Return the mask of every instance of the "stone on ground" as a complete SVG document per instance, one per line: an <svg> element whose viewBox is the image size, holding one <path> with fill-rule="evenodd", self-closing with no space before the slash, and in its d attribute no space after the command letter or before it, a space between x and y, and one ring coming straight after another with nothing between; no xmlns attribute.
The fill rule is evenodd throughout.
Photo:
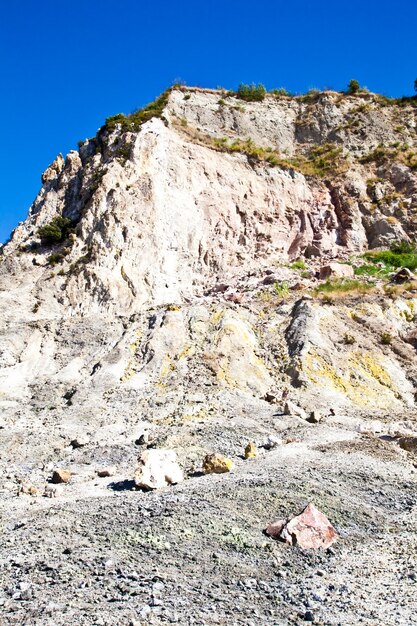
<svg viewBox="0 0 417 626"><path fill-rule="evenodd" d="M203 462L203 469L206 474L210 474L214 473L216 474L227 473L233 468L234 462L220 454L217 453L207 454Z"/></svg>
<svg viewBox="0 0 417 626"><path fill-rule="evenodd" d="M175 451L171 450L157 449L150 449L143 452L138 459L138 465L135 472L134 479L136 486L143 489L159 489L169 485L179 483L185 479L182 470L177 462Z"/></svg>

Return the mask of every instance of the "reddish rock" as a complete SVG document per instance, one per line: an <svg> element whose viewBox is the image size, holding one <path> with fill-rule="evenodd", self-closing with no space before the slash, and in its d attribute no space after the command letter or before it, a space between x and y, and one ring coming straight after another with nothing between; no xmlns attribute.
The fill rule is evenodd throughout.
<svg viewBox="0 0 417 626"><path fill-rule="evenodd" d="M320 279L335 278L354 278L354 271L352 266L346 264L336 263L331 263L327 265L320 268Z"/></svg>
<svg viewBox="0 0 417 626"><path fill-rule="evenodd" d="M266 534L271 537L275 539L279 539L282 532L288 520L284 519L280 519L282 520L276 520L268 524L267 528L265 530Z"/></svg>
<svg viewBox="0 0 417 626"><path fill-rule="evenodd" d="M333 544L337 539L337 533L325 515L318 510L311 502L301 514L288 521L284 520L279 520L269 523L265 533L272 537L280 540L292 545L297 545L302 548L309 549L326 548Z"/></svg>

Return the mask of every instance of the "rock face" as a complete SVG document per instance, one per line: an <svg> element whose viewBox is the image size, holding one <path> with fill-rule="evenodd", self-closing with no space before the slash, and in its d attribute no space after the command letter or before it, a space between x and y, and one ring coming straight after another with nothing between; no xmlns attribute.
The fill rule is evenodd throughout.
<svg viewBox="0 0 417 626"><path fill-rule="evenodd" d="M240 401L247 396L279 402L283 390L296 389L292 402L305 407L326 402L375 410L400 410L414 405L415 377L413 338L416 297L386 301L371 298L326 307L309 296L321 266L340 267L351 275L352 266L337 263L374 245L400 237L415 236L414 209L417 196L417 179L403 152L380 162L369 157L378 145L398 141L397 109L382 106L376 96L356 97L326 92L311 101L268 96L263 103L244 103L230 96L219 106L220 93L191 89L186 100L182 90L173 88L167 96L161 118L155 117L133 131L118 123L104 125L98 135L64 157L59 156L43 175L43 184L25 222L19 225L0 256L0 408L12 419L15 415L42 430L37 411L49 406L58 414L72 415L76 425L64 434L69 441L92 424L102 424L101 414L114 415L115 408L133 420L135 401L140 414L151 417L163 397L172 393L172 412L190 417L207 409L185 404L190 389L208 398L212 391ZM61 241L40 240L38 229L61 217L68 222ZM401 107L403 126L401 140L414 147L414 107ZM400 352L381 348L378 338L388 329L393 337L410 339ZM288 266L301 255L310 266L302 283L299 271ZM319 171L331 143L330 170ZM342 345L346 332L357 341L352 346ZM224 149L234 141L233 152ZM279 155L277 163L267 156Z"/></svg>
<svg viewBox="0 0 417 626"><path fill-rule="evenodd" d="M301 617L321 623L385 623L389 614L401 625L415 622L415 593L411 581L416 532L412 508L416 502L415 457L417 370L417 291L410 276L399 285L372 276L361 278L363 289L350 293L321 292L320 268L338 263L350 273L365 249L416 236L415 102L389 103L372 94L351 96L329 92L292 98L268 95L262 103L246 103L218 91L171 89L158 115L134 129L131 118L113 118L90 140L49 166L28 216L0 252L0 498L2 506L2 586L0 605L16 623L30 623L51 626L85 623L177 622L200 623L221 623L297 623ZM259 522L268 506L296 507L311 493L344 534L329 560L286 549L284 574L265 547ZM327 546L335 539L330 523L311 507L292 520L283 520L274 532L293 544L310 548ZM70 468L75 478L68 484L47 484L43 498L18 497L20 484L42 490L56 467ZM258 456L244 460L246 442L258 442ZM29 584L34 588L30 607L18 588ZM139 449L141 453L134 484L148 493L136 493L131 480ZM191 477L174 489L165 486L182 480L181 466ZM318 562L328 566L319 578Z"/></svg>

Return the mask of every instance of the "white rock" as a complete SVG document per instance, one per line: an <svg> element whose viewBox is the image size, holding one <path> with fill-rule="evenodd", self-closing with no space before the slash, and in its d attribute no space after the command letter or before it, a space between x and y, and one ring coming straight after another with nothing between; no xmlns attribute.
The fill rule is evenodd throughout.
<svg viewBox="0 0 417 626"><path fill-rule="evenodd" d="M63 487L59 485L53 484L49 484L45 486L44 492L44 496L46 497L53 498L61 496L63 493Z"/></svg>
<svg viewBox="0 0 417 626"><path fill-rule="evenodd" d="M306 419L307 415L305 411L300 407L294 403L290 401L286 401L285 405L284 406L284 414L286 415L298 417L305 419Z"/></svg>
<svg viewBox="0 0 417 626"><path fill-rule="evenodd" d="M265 449L270 450L280 445L284 442L280 438L273 435L269 435L265 440L263 444L262 445Z"/></svg>
<svg viewBox="0 0 417 626"><path fill-rule="evenodd" d="M155 449L150 449L143 452L138 459L138 465L135 472L134 479L137 487L147 489L156 489L181 482L185 479L182 471L176 460L176 454L173 450Z"/></svg>

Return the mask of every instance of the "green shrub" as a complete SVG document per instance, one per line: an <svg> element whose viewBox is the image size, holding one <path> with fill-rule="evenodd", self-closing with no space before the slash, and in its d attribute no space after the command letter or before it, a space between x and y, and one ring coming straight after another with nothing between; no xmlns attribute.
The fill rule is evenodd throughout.
<svg viewBox="0 0 417 626"><path fill-rule="evenodd" d="M302 259L298 259L298 260L291 264L290 267L292 269L297 270L297 269L301 270L305 270L306 268L306 266L303 260Z"/></svg>
<svg viewBox="0 0 417 626"><path fill-rule="evenodd" d="M362 90L361 89L359 82L356 80L353 79L349 81L347 92L350 94L355 94Z"/></svg>
<svg viewBox="0 0 417 626"><path fill-rule="evenodd" d="M279 88L271 89L269 92L270 94L278 96L282 96L291 97L292 94L286 89L283 87Z"/></svg>
<svg viewBox="0 0 417 626"><path fill-rule="evenodd" d="M387 332L382 333L382 334L380 338L381 343L384 345L389 345L391 344L393 340L393 336L389 333Z"/></svg>
<svg viewBox="0 0 417 626"><path fill-rule="evenodd" d="M417 248L416 244L403 241L395 242L391 245L389 250L375 251L369 251L363 257L374 264L381 263L385 266L386 271L391 271L403 267L407 268L412 271L417 270Z"/></svg>
<svg viewBox="0 0 417 626"><path fill-rule="evenodd" d="M162 113L168 101L169 94L171 90L169 89L164 92L153 102L127 116L121 113L115 115L106 119L104 129L111 131L119 127L123 132L130 131L137 131L146 122L155 117L158 117L164 120Z"/></svg>
<svg viewBox="0 0 417 626"><path fill-rule="evenodd" d="M43 244L55 244L63 242L73 230L73 223L70 219L60 216L55 218L49 223L39 228L38 234Z"/></svg>
<svg viewBox="0 0 417 626"><path fill-rule="evenodd" d="M274 290L278 297L285 298L288 296L289 290L289 286L287 282L277 282L275 283L274 284Z"/></svg>
<svg viewBox="0 0 417 626"><path fill-rule="evenodd" d="M266 91L265 87L261 84L256 85L254 84L248 85L243 83L239 85L236 95L239 98L246 101L263 101L266 95Z"/></svg>

